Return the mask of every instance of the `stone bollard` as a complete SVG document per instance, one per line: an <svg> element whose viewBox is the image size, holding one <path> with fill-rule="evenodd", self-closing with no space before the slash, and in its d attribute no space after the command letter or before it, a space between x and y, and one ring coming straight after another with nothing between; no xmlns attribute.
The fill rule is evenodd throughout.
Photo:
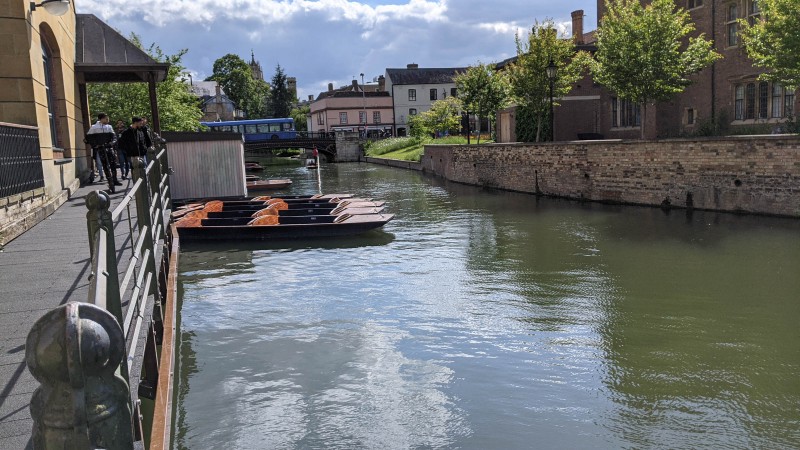
<svg viewBox="0 0 800 450"><path fill-rule="evenodd" d="M70 302L48 312L36 322L27 336L26 347L26 362L33 376L41 383L32 396L30 408L34 423L32 441L35 449L122 449L129 450L133 448L133 435L130 392L127 382L115 372L124 356L125 344L122 330L113 315L92 304Z"/></svg>

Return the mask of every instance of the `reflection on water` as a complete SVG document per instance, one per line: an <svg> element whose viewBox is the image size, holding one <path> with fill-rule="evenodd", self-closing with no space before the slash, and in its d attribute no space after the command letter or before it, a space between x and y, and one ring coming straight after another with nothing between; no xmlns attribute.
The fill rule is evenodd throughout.
<svg viewBox="0 0 800 450"><path fill-rule="evenodd" d="M385 200L396 218L381 231L337 241L298 241L286 244L187 245L181 253L181 330L175 448L201 449L324 448L634 448L665 447L800 448L800 262L800 223L790 220L574 203L456 185L418 173L367 165L322 165L322 183L325 192L352 192ZM292 194L316 192L317 177L300 166L272 167L267 176L293 178Z"/></svg>

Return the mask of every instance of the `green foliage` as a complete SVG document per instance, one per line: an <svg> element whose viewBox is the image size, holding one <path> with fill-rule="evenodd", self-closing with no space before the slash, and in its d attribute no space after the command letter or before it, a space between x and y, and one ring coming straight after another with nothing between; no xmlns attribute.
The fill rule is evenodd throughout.
<svg viewBox="0 0 800 450"><path fill-rule="evenodd" d="M214 61L212 76L207 79L217 81L230 99L245 113L246 117L252 119L266 117L266 103L269 92L269 85L262 81L253 78L251 68L242 58L234 54L228 54Z"/></svg>
<svg viewBox="0 0 800 450"><path fill-rule="evenodd" d="M485 65L479 62L477 66L470 66L466 72L457 75L455 79L458 95L466 110L475 114L481 119L488 116L494 122L497 110L504 108L509 100L510 87L508 79L502 74L495 72L493 65Z"/></svg>
<svg viewBox="0 0 800 450"><path fill-rule="evenodd" d="M770 73L762 74L761 79L779 82L792 90L800 87L800 25L800 2L796 0L759 0L758 5L762 20L756 21L752 25L745 20L740 20L741 30L740 35L748 55L753 61L756 66L770 69Z"/></svg>
<svg viewBox="0 0 800 450"><path fill-rule="evenodd" d="M198 99L189 92L189 87L181 73L186 70L182 64L182 58L187 52L186 48L173 55L166 55L156 44L151 44L145 51L156 61L170 64L167 75L164 81L156 85L156 93L161 129L167 131L187 131L196 130L200 127L199 121L202 116ZM133 116L150 116L150 103L147 83L141 83L89 83L87 88L92 119L100 112L108 114L113 123L121 119L127 124ZM133 33L129 39L138 48L143 48L141 40Z"/></svg>
<svg viewBox="0 0 800 450"><path fill-rule="evenodd" d="M292 117L294 119L295 127L296 131L307 131L307 117L310 113L310 105L304 105L292 109L288 117Z"/></svg>
<svg viewBox="0 0 800 450"><path fill-rule="evenodd" d="M645 109L648 103L668 100L685 89L690 83L688 76L698 72L722 56L713 50L713 43L705 38L703 34L689 37L695 30L688 12L682 8L675 9L674 0L654 0L644 8L638 0L607 0L607 12L598 33L597 51L591 68L595 81L607 87L621 98L638 103ZM641 131L644 136L645 127L642 119Z"/></svg>
<svg viewBox="0 0 800 450"><path fill-rule="evenodd" d="M466 138L461 136L446 136L446 137L434 139L429 137L423 138L404 137L400 138L391 138L372 142L365 145L365 151L367 156L408 161L414 161L419 162L424 151L424 146L428 144L453 145L463 145L467 143Z"/></svg>
<svg viewBox="0 0 800 450"><path fill-rule="evenodd" d="M556 65L557 75L553 82L553 97L557 98L567 95L583 73L591 56L584 52L575 53L573 41L566 39L559 39L553 21L549 19L541 24L535 23L525 42L516 37L517 54L518 58L516 62L510 65L508 71L513 99L517 104L530 110L537 125L537 132L533 141L540 142L543 136L541 124L549 112L550 88L550 81L545 70L551 61Z"/></svg>
<svg viewBox="0 0 800 450"><path fill-rule="evenodd" d="M459 129L461 117L460 113L462 105L459 99L453 96L434 102L429 110L416 115L410 115L407 120L409 131L409 135L415 138L420 139L438 134L443 135L449 133L457 134Z"/></svg>
<svg viewBox="0 0 800 450"><path fill-rule="evenodd" d="M278 118L282 118L289 117L292 105L296 103L297 99L293 97L293 93L288 91L287 77L278 63L275 73L272 78L271 83L271 92L269 100L269 108L268 113L269 117Z"/></svg>
<svg viewBox="0 0 800 450"><path fill-rule="evenodd" d="M537 132L541 131L542 136L550 136L549 115L549 110L545 114L540 116L538 112L531 107L523 106L518 106L516 112L515 132L517 141L522 142L535 142L537 137ZM541 129L540 126L540 118L541 120Z"/></svg>
<svg viewBox="0 0 800 450"><path fill-rule="evenodd" d="M421 114L417 114L415 115L409 115L407 121L410 136L416 138L420 139L431 134L428 129L425 121Z"/></svg>

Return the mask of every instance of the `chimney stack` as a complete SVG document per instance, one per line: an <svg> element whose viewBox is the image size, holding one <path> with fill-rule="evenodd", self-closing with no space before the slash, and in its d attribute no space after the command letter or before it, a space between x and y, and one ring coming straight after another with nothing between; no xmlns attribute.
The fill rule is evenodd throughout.
<svg viewBox="0 0 800 450"><path fill-rule="evenodd" d="M386 87L385 78L382 74L378 79L378 88L381 92L386 90Z"/></svg>
<svg viewBox="0 0 800 450"><path fill-rule="evenodd" d="M312 95L308 95L308 98L309 102L313 102L314 100L314 96Z"/></svg>
<svg viewBox="0 0 800 450"><path fill-rule="evenodd" d="M407 64L407 69L417 69L419 68L418 64L414 63L410 63L412 64Z"/></svg>
<svg viewBox="0 0 800 450"><path fill-rule="evenodd" d="M333 83L328 83L328 92L333 91Z"/></svg>
<svg viewBox="0 0 800 450"><path fill-rule="evenodd" d="M576 10L571 13L572 21L572 33L573 39L576 45L584 45L583 32L583 24L584 10Z"/></svg>

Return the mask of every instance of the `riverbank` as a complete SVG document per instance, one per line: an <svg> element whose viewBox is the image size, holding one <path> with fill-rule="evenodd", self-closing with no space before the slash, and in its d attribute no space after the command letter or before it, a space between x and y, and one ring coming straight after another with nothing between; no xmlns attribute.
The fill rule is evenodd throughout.
<svg viewBox="0 0 800 450"><path fill-rule="evenodd" d="M800 216L800 135L777 135L652 141L581 141L533 144L445 145L427 145L421 161L422 170L455 182L547 196L608 203L685 208L794 217Z"/></svg>

